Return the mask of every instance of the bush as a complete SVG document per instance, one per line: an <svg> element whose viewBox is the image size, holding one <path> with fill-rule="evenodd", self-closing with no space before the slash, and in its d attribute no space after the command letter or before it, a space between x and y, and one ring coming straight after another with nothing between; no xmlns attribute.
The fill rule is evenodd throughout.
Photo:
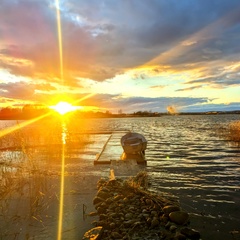
<svg viewBox="0 0 240 240"><path fill-rule="evenodd" d="M238 146L240 146L240 121L234 121L236 122L232 122L229 126L229 132L228 139L231 141L235 141L233 142L237 143Z"/></svg>

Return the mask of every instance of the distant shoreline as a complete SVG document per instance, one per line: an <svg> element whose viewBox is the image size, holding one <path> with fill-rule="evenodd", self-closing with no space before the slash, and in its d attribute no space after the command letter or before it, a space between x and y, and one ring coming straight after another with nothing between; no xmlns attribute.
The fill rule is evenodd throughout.
<svg viewBox="0 0 240 240"><path fill-rule="evenodd" d="M69 115L74 118L125 118L133 118L150 117L154 117L182 115L217 115L236 114L240 114L240 110L236 110L238 111L219 111L199 112L189 112L169 113L164 113L140 112L128 114L115 114L98 112L94 113L90 112L85 112L70 113L66 114ZM35 118L41 116L40 114L36 114L26 115L21 114L17 115L12 115L14 116L8 115L9 116L4 115L0 115L0 120L27 120Z"/></svg>

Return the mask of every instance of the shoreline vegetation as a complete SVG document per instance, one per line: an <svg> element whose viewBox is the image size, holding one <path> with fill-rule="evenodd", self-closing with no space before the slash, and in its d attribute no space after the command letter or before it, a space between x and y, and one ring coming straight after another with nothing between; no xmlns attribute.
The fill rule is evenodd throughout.
<svg viewBox="0 0 240 240"><path fill-rule="evenodd" d="M75 118L117 118L140 117L158 117L172 115L206 115L229 114L240 114L240 110L230 111L217 111L197 112L182 112L170 111L162 112L142 111L138 111L131 113L124 113L120 110L117 114L112 113L109 111L103 112L97 111L99 112L76 110L65 114L65 115L69 115ZM35 118L46 115L49 116L54 116L59 114L53 110L48 108L36 105L29 105L22 108L2 108L0 111L0 120L26 120Z"/></svg>

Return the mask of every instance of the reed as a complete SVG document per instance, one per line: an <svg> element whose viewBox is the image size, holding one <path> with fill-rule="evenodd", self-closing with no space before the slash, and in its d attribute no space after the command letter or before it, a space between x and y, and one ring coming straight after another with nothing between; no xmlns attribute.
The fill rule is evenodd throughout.
<svg viewBox="0 0 240 240"><path fill-rule="evenodd" d="M240 121L235 121L233 122L232 122L227 125L222 125L217 129L216 134L220 137L224 139L230 143L231 144L235 146L240 147Z"/></svg>
<svg viewBox="0 0 240 240"><path fill-rule="evenodd" d="M0 138L0 239L34 239L38 233L35 231L51 232L45 220L50 217L49 209L53 208L59 200L56 192L59 187L55 185L59 183L58 179L61 172L56 172L56 164L60 164L62 151L61 150L63 144L65 144L66 152L66 157L71 157L71 153L74 148L78 150L85 147L88 142L88 138L74 134L70 134L66 125L64 129L61 121L46 121L42 124L36 125L20 129L12 133Z"/></svg>
<svg viewBox="0 0 240 240"><path fill-rule="evenodd" d="M233 142L239 146L240 148L240 121L236 121L234 122L233 122L229 125L228 140L232 141Z"/></svg>
<svg viewBox="0 0 240 240"><path fill-rule="evenodd" d="M146 171L142 171L140 172L136 175L137 176L131 177L127 180L125 182L126 187L132 189L132 190L136 190L138 191L140 189L146 190L148 186L148 175Z"/></svg>

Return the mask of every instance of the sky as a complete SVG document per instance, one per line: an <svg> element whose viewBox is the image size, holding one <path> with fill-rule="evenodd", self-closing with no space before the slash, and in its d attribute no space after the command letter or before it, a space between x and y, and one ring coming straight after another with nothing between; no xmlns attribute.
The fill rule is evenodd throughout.
<svg viewBox="0 0 240 240"><path fill-rule="evenodd" d="M119 110L125 113L140 111L166 112L169 107L178 112L227 111L240 110L240 0L101 0L61 0L57 1L49 0L1 0L0 7L0 108L9 107L21 107L27 104L42 104L48 106L54 105L59 101L68 101L75 105L82 106L90 110L109 111L116 114Z"/></svg>

